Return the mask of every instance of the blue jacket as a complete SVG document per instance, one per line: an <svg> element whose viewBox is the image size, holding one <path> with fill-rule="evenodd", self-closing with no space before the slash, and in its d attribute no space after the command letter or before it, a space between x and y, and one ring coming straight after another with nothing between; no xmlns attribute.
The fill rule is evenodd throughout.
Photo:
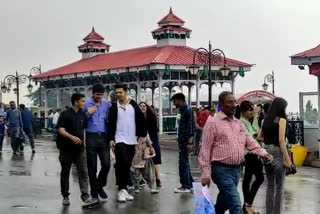
<svg viewBox="0 0 320 214"><path fill-rule="evenodd" d="M28 109L23 109L25 110L21 110L21 116L23 124L23 128L26 129L31 130L32 128L33 117L32 112Z"/></svg>

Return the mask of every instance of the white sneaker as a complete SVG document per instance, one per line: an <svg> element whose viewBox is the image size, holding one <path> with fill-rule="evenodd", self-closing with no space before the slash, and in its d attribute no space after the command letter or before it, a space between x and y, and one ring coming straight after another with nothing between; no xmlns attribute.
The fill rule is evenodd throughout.
<svg viewBox="0 0 320 214"><path fill-rule="evenodd" d="M125 203L127 199L126 198L126 190L123 189L119 191L118 196L118 202Z"/></svg>
<svg viewBox="0 0 320 214"><path fill-rule="evenodd" d="M191 191L192 190L182 187L180 187L176 189L175 188L174 193L190 193Z"/></svg>
<svg viewBox="0 0 320 214"><path fill-rule="evenodd" d="M138 188L137 188L133 191L137 194L140 193L140 189Z"/></svg>
<svg viewBox="0 0 320 214"><path fill-rule="evenodd" d="M126 191L128 190L124 190L124 193L127 201L133 201L134 199L135 198Z"/></svg>
<svg viewBox="0 0 320 214"><path fill-rule="evenodd" d="M152 189L149 191L153 194L158 194L159 192L159 190L157 189Z"/></svg>

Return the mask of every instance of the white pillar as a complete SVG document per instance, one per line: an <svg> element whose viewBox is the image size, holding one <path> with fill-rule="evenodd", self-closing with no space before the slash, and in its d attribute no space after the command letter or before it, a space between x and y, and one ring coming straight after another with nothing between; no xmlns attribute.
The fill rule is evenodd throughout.
<svg viewBox="0 0 320 214"><path fill-rule="evenodd" d="M319 124L318 131L318 139L319 153L319 157L318 157L320 160L320 76L317 76L318 82L318 126ZM301 114L300 117L301 119Z"/></svg>
<svg viewBox="0 0 320 214"><path fill-rule="evenodd" d="M57 98L57 108L60 108L61 110L61 91L58 87L56 90Z"/></svg>
<svg viewBox="0 0 320 214"><path fill-rule="evenodd" d="M160 71L159 82L158 86L159 88L159 131L160 135L163 134L163 108L162 91L162 87L163 85L162 80L163 82L162 77L162 71Z"/></svg>
<svg viewBox="0 0 320 214"><path fill-rule="evenodd" d="M196 82L195 88L196 86L196 106L197 108L200 107L200 103L199 92L200 88L199 87L199 81L198 76Z"/></svg>
<svg viewBox="0 0 320 214"><path fill-rule="evenodd" d="M48 120L47 122L48 112L48 101L47 96L48 92L45 88L44 92L45 102L45 128L49 127L48 126L48 122L47 124Z"/></svg>
<svg viewBox="0 0 320 214"><path fill-rule="evenodd" d="M139 82L136 84L137 86L136 94L137 98L137 102L140 103L141 101L141 86Z"/></svg>

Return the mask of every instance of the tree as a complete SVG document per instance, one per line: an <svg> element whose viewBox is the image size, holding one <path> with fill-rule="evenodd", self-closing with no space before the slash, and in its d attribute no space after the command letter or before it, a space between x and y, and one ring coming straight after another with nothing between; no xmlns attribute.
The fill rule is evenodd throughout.
<svg viewBox="0 0 320 214"><path fill-rule="evenodd" d="M318 118L318 112L316 108L313 108L313 103L312 105L311 100L308 100L307 104L306 105L304 116L305 116L305 120L311 124L317 124Z"/></svg>

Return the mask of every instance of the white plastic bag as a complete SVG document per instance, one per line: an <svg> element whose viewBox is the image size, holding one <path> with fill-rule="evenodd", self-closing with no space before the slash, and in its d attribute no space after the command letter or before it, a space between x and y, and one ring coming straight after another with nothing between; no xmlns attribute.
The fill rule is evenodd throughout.
<svg viewBox="0 0 320 214"><path fill-rule="evenodd" d="M195 182L194 181L193 186L195 201L195 214L215 214L215 210L211 195L207 186L203 186L201 182Z"/></svg>

